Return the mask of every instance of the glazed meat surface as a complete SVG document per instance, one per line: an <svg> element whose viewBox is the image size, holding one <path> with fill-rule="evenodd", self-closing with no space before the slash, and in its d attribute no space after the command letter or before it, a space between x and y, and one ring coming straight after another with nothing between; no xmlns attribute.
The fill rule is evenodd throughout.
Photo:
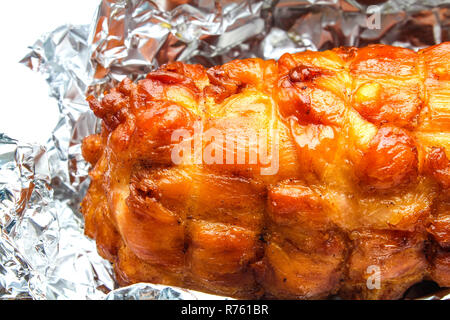
<svg viewBox="0 0 450 320"><path fill-rule="evenodd" d="M378 44L361 49L343 48L322 52L307 52L283 55L279 61L255 59L237 60L212 68L174 62L163 66L135 84L127 78L103 96L101 102L90 96L88 102L95 115L102 119L102 131L83 140L83 157L92 164L90 187L82 204L86 234L96 240L99 253L113 263L120 285L148 282L179 286L239 298L319 299L337 295L343 298L374 299L397 299L414 284L425 279L436 281L441 287L450 286L450 78L450 43L445 43L417 52Z"/></svg>

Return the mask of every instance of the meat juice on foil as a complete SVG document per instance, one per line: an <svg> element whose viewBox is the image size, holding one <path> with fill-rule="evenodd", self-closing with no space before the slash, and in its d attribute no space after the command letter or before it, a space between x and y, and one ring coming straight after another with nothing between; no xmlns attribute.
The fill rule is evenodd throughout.
<svg viewBox="0 0 450 320"><path fill-rule="evenodd" d="M92 24L79 26L65 25L45 35L32 46L29 53L20 61L27 67L44 75L50 87L50 93L58 102L59 121L47 143L43 146L17 141L7 136L7 132L0 134L0 299L228 299L193 291L160 285L142 283L123 288L117 288L111 265L97 254L95 242L83 235L83 220L79 210L79 205L88 185L88 167L81 155L81 140L87 135L98 131L99 123L88 107L85 99L88 94L99 96L127 76L135 80L143 77L150 71L169 61L178 60L210 66L239 58L260 57L265 59L278 58L284 53L308 50L325 50L340 46L365 46L371 43L381 43L417 49L450 40L450 0L326 0L282 1L262 0L220 1L204 0L188 1L102 0L99 5ZM421 299L450 299L450 291L438 291ZM407 298L417 298L428 291L420 288L411 291Z"/></svg>

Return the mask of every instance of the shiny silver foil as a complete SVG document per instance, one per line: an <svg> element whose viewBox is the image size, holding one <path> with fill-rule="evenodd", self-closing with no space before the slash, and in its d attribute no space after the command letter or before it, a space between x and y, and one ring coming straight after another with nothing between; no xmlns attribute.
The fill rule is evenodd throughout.
<svg viewBox="0 0 450 320"><path fill-rule="evenodd" d="M88 184L88 167L81 155L81 139L98 130L99 123L89 109L85 99L88 94L99 96L126 76L137 79L168 61L179 60L210 66L245 57L278 58L284 53L308 50L323 50L343 45L364 46L371 43L383 43L417 49L450 40L450 0L328 0L280 1L264 0L216 1L206 0L186 1L102 0L90 26L63 26L45 35L32 46L28 55L20 61L31 69L44 75L50 87L50 93L58 102L60 119L47 143L42 146L17 141L8 137L6 132L0 134L0 299L213 299L224 298L183 289L151 284L139 284L117 289L111 265L97 254L95 243L83 235L83 220L78 209ZM422 299L450 299L448 290L426 296Z"/></svg>

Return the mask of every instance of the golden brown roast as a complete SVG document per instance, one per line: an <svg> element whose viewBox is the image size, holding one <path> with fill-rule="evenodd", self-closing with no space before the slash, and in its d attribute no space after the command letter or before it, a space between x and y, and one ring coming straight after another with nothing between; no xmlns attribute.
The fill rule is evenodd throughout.
<svg viewBox="0 0 450 320"><path fill-rule="evenodd" d="M278 298L311 299L339 295L346 298L389 299L400 298L409 287L424 279L430 279L442 286L450 286L450 90L450 43L444 43L418 52L382 45L283 55L279 61L255 59L237 60L210 69L176 62L167 64L136 83L126 79L105 95L101 102L92 97L88 98L92 111L103 120L101 133L85 137L82 154L92 165L90 187L82 205L87 235L96 239L99 253L114 264L118 280L123 285L139 282L163 283L239 298Z"/></svg>

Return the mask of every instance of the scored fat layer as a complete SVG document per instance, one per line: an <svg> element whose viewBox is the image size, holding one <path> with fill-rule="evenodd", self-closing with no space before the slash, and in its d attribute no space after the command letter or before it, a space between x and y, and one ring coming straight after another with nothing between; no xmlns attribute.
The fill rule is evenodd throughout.
<svg viewBox="0 0 450 320"><path fill-rule="evenodd" d="M88 235L96 239L100 253L114 263L119 281L123 284L145 281L181 286L237 297L324 298L333 294L354 298L399 298L410 285L429 277L443 286L450 286L450 219L447 208L450 179L448 155L450 151L449 120L450 79L449 74L450 44L444 43L416 53L410 50L381 45L364 48L341 48L330 51L284 54L279 61L255 59L237 60L209 69L179 62L169 63L136 84L126 79L99 101L92 97L88 98L91 108L103 121L102 133L85 138L82 155L93 165L91 186L82 205ZM197 122L205 129L213 128L231 135L237 141L248 138L255 129L262 130L271 139L278 138L278 170L272 175L260 174L265 163L241 164L226 164L225 151L223 164L198 163L194 156L175 166L170 155L174 144L170 134L181 128L194 135ZM369 289L366 284L371 266L379 267L381 272L381 289ZM200 151L208 147L203 140Z"/></svg>

